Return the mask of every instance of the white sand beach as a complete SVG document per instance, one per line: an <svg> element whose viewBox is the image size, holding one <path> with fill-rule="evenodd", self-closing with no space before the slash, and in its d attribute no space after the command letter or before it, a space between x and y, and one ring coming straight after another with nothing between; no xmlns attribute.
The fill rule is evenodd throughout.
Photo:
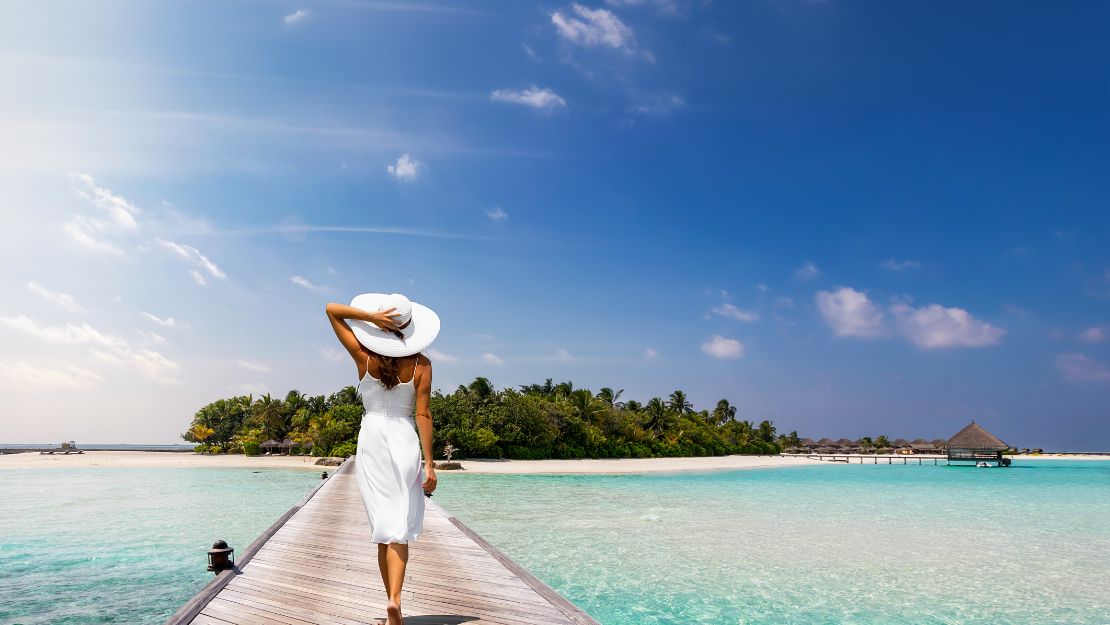
<svg viewBox="0 0 1110 625"><path fill-rule="evenodd" d="M87 451L82 454L58 455L42 455L37 452L29 452L0 455L0 468L79 467L209 467L232 468L296 468L314 470L333 469L314 465L317 458L302 456L276 456L206 455L187 452L131 451ZM732 469L802 465L819 462L802 458L786 458L774 456L732 456L635 459L517 460L460 459L465 471L469 473L630 473L692 470Z"/></svg>
<svg viewBox="0 0 1110 625"><path fill-rule="evenodd" d="M796 466L822 462L799 457L733 455L729 456L627 459L524 460L459 459L466 473L536 474L567 473L630 473L737 469ZM207 455L187 452L135 451L87 451L82 454L58 455L44 455L34 452L0 454L0 468L81 467L156 467L289 468L319 471L335 469L314 464L319 458L306 456L281 456ZM1110 460L1110 456L1077 454L1014 455L1015 460L1058 459L1093 459ZM914 461L916 456L894 456L896 464L904 457ZM864 456L866 462L877 456ZM884 463L886 456L880 456L879 463Z"/></svg>

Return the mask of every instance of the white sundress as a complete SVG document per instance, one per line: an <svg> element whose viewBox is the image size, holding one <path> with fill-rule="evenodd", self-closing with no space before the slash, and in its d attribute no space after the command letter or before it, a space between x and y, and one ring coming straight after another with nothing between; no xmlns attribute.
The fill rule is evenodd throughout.
<svg viewBox="0 0 1110 625"><path fill-rule="evenodd" d="M415 401L415 366L412 380L388 389L376 378L369 375L369 367L356 390L367 380L367 386L362 391L364 411L358 436L355 465L358 486L369 521L372 543L406 543L416 540L422 530L425 506L423 484L425 477L418 434L413 416Z"/></svg>

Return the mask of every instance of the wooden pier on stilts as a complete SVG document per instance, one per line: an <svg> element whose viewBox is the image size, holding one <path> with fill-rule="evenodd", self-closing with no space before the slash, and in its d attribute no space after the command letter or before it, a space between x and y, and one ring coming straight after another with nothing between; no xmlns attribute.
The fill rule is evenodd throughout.
<svg viewBox="0 0 1110 625"><path fill-rule="evenodd" d="M231 625L361 625L385 622L386 598L377 562L377 546L369 542L370 530L353 472L355 460L351 459L239 554L234 568L219 572L212 581L167 621L166 625ZM483 539L428 498L422 535L411 544L401 603L406 625L598 625L595 620Z"/></svg>

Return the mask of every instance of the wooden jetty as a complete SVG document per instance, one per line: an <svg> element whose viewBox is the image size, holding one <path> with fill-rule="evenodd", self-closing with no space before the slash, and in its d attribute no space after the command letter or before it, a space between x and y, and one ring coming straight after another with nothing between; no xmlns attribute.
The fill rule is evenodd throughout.
<svg viewBox="0 0 1110 625"><path fill-rule="evenodd" d="M377 562L377 546L369 542L370 530L353 472L355 460L349 460L238 556L235 568L219 572L212 581L165 623L169 625L202 625L356 625L385 623L386 597ZM402 597L405 625L599 625L596 621L480 537L428 498L422 535L411 544Z"/></svg>

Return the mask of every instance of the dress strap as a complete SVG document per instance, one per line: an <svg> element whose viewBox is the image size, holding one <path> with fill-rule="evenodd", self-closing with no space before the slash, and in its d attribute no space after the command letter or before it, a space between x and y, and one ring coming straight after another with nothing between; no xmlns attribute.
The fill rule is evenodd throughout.
<svg viewBox="0 0 1110 625"><path fill-rule="evenodd" d="M409 382L411 383L415 381L415 379L417 372L417 368L419 365L419 360L420 356L418 352L416 355L416 359L414 363L414 369L412 377Z"/></svg>

